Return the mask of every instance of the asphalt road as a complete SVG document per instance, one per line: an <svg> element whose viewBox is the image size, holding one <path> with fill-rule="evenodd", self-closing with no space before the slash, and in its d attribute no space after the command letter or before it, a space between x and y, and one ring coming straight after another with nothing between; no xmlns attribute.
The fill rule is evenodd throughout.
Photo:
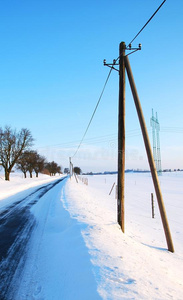
<svg viewBox="0 0 183 300"><path fill-rule="evenodd" d="M26 257L28 246L31 236L32 232L36 225L36 220L34 216L31 212L32 206L36 205L39 200L51 189L52 189L58 184L66 178L62 178L46 185L40 187L36 189L31 193L27 196L0 210L0 300L8 300L13 299L13 287L17 285L17 281L24 267L26 261Z"/></svg>

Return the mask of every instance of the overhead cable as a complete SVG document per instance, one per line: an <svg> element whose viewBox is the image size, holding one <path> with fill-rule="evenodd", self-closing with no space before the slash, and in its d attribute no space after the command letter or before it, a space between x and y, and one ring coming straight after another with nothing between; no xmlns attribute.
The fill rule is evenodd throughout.
<svg viewBox="0 0 183 300"><path fill-rule="evenodd" d="M77 153L79 149L80 148L83 141L86 135L91 124L95 114L97 110L99 104L103 95L105 89L110 76L112 71L112 68L111 68L108 75L103 87L102 91L99 98L95 108L89 122L87 127L81 140L78 146L78 147L75 152L73 156L72 155L72 159Z"/></svg>
<svg viewBox="0 0 183 300"><path fill-rule="evenodd" d="M97 109L102 97L108 81L111 74L113 68L115 64L118 60L120 57L120 56L115 60L114 60L113 64L110 70L106 80L103 88L98 101L95 108L90 120L87 127L81 140L73 156L72 155L72 159L77 153L80 148L83 141L87 133L93 119ZM132 40L127 47L131 44L144 29L153 18L163 5L166 1L167 0L164 0L161 4L149 19L141 29Z"/></svg>
<svg viewBox="0 0 183 300"><path fill-rule="evenodd" d="M163 5L166 1L167 0L164 0L161 4L149 19L146 23L136 35L132 40L127 47L131 44L132 44L132 43L137 37L144 29L153 18Z"/></svg>

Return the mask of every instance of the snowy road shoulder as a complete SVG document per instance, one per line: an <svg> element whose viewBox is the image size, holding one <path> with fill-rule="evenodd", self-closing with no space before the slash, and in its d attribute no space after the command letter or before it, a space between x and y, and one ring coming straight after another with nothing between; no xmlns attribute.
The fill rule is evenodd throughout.
<svg viewBox="0 0 183 300"><path fill-rule="evenodd" d="M72 218L74 218L85 225L82 231L83 238L90 254L94 272L98 283L98 290L103 299L109 300L130 299L181 299L183 291L182 279L183 255L169 253L166 249L166 243L162 234L160 240L158 235L154 245L153 235L160 230L159 227L154 229L149 227L151 220L147 218L141 219L143 223L144 234L139 229L135 222L130 226L133 221L128 222L127 226L130 230L124 236L116 222L116 200L108 195L112 182L107 186L104 182L104 177L100 176L89 177L89 186L86 186L81 183L77 184L74 180L68 181L65 189L65 193L62 199L64 206L69 212ZM147 177L147 188L150 181ZM126 193L132 196L132 191ZM145 213L141 207L141 214ZM142 178L142 184L144 184L144 178ZM148 236L152 234L151 240ZM136 224L136 230L133 229ZM142 233L142 238L139 237Z"/></svg>
<svg viewBox="0 0 183 300"><path fill-rule="evenodd" d="M55 186L55 188L47 192L41 199L31 210L36 220L36 228L33 232L27 255L26 263L21 278L21 282L14 298L18 300L37 299L52 300L65 299L69 300L76 299L87 299L91 300L96 299L101 299L97 291L97 284L92 269L92 265L88 251L81 234L84 225L71 218L69 214L63 207L61 200L61 193L63 193L65 182L64 181Z"/></svg>

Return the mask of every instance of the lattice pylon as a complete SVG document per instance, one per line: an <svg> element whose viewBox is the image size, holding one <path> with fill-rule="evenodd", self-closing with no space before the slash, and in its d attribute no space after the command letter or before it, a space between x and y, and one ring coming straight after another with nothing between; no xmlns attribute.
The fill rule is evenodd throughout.
<svg viewBox="0 0 183 300"><path fill-rule="evenodd" d="M153 145L153 155L156 167L157 169L157 154L156 139L156 134L155 130L156 126L155 127L156 123L156 120L154 116L153 109L152 110L152 116L150 120L150 123L152 127L152 131Z"/></svg>
<svg viewBox="0 0 183 300"><path fill-rule="evenodd" d="M162 170L161 166L161 162L160 145L160 140L159 135L160 127L158 119L157 112L156 113L156 118L154 115L153 108L152 111L152 116L150 120L150 123L152 128L153 146L153 155L156 167L158 174L161 174Z"/></svg>
<svg viewBox="0 0 183 300"><path fill-rule="evenodd" d="M160 173L162 172L161 161L160 145L160 136L159 138L160 124L159 126L157 111L156 114L156 131L157 147L157 172Z"/></svg>

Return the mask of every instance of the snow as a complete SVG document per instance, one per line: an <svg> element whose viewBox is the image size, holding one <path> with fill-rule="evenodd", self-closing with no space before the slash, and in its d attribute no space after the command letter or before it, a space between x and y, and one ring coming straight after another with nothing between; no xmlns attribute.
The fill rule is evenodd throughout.
<svg viewBox="0 0 183 300"><path fill-rule="evenodd" d="M66 186L67 191L65 207L69 210L70 214L80 222L87 224L87 228L82 232L85 242L89 250L94 267L94 271L98 280L98 290L103 299L182 299L183 285L183 229L182 213L183 207L182 201L183 189L182 182L183 174L166 174L159 178L165 200L165 205L169 219L176 253L172 254L166 250L166 243L157 205L155 202L155 219L151 219L151 192L154 192L151 176L148 174L126 174L126 233L123 234L116 223L116 213L117 209L114 194L114 190L111 196L108 195L113 183L117 181L115 176L93 176L89 177L89 186L78 185L72 181L72 190L70 186Z"/></svg>
<svg viewBox="0 0 183 300"><path fill-rule="evenodd" d="M6 205L13 200L8 199L9 196L15 195L15 194L30 188L35 187L42 184L46 184L56 179L58 175L50 177L50 176L42 174L41 173L37 179L35 175L33 175L33 178L27 178L25 179L23 174L21 173L12 173L10 176L10 181L6 181L4 180L4 176L2 173L0 176L0 192L1 190L0 197L0 208L5 205ZM60 177L65 175L61 175L60 174L59 179ZM5 202L5 198L7 198L6 200Z"/></svg>
<svg viewBox="0 0 183 300"><path fill-rule="evenodd" d="M183 287L183 224L182 216L183 210L182 196L183 192L183 172L173 172L165 173L159 178L175 249L175 253L168 252L165 238L151 177L149 173L140 174L132 173L126 174L125 183L125 234L122 233L116 221L117 217L117 208L115 196L115 188L109 196L112 185L117 182L115 175L106 175L88 176L88 186L81 181L77 183L74 178L63 181L45 194L31 210L38 223L30 241L26 264L19 285L16 291L15 299L21 300L28 299L43 299L48 300L52 299L75 300L102 299L106 300L133 299L182 299ZM0 188L2 192L0 207L8 204L23 195L27 195L35 186L44 184L56 178L45 176L38 178L28 179L12 176L12 181L8 182L0 181ZM155 219L151 218L151 193L154 193L155 203Z"/></svg>

